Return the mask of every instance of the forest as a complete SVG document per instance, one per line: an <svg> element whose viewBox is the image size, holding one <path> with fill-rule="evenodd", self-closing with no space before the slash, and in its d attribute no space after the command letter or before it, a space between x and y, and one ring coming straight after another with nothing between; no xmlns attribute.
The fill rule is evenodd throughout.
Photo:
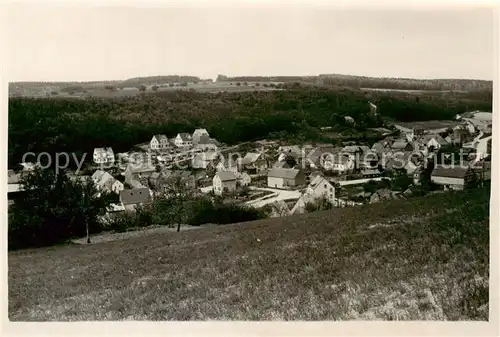
<svg viewBox="0 0 500 337"><path fill-rule="evenodd" d="M285 90L269 91L204 93L192 91L156 92L133 97L80 99L72 98L32 98L18 97L9 99L8 144L9 168L19 163L26 152L70 152L78 154L87 153L88 159L95 147L112 146L115 152L128 151L133 145L149 141L153 134L162 133L172 138L179 132L191 132L197 127L204 127L219 141L230 144L267 137L289 138L298 142L306 140L325 140L318 128L331 125L333 132L349 131L362 133L368 128L380 126L389 121L406 121L450 119L459 113L469 110L491 111L491 100L480 98L474 99L457 97L451 100L432 96L409 97L384 93L369 93L343 88L336 89L295 85ZM370 114L368 101L375 103L378 107L376 116ZM344 116L352 116L356 122L353 126L345 121Z"/></svg>

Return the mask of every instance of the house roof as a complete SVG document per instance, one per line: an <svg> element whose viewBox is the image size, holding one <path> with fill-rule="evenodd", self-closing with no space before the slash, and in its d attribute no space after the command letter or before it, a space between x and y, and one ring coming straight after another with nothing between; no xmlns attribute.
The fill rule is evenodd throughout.
<svg viewBox="0 0 500 337"><path fill-rule="evenodd" d="M299 155L302 153L301 148L297 145L290 145L286 146L281 146L279 149L280 152L283 152L291 154Z"/></svg>
<svg viewBox="0 0 500 337"><path fill-rule="evenodd" d="M108 154L112 155L113 153L113 151L111 147L102 147L100 148L95 148L94 151L95 154Z"/></svg>
<svg viewBox="0 0 500 337"><path fill-rule="evenodd" d="M443 137L438 134L424 134L426 135L422 135L421 140L422 141L426 143L428 143L430 140L435 139L439 145L444 146L448 144L448 143Z"/></svg>
<svg viewBox="0 0 500 337"><path fill-rule="evenodd" d="M287 179L295 179L299 173L300 171L299 169L287 168L272 168L268 173L268 177L273 177Z"/></svg>
<svg viewBox="0 0 500 337"><path fill-rule="evenodd" d="M168 139L166 135L160 134L156 134L158 135L154 135L153 138L157 138L155 139L159 142L164 141L168 142Z"/></svg>
<svg viewBox="0 0 500 337"><path fill-rule="evenodd" d="M235 174L230 171L219 171L214 175L218 177L219 177L220 180L224 182L224 181L228 181L237 180L237 178Z"/></svg>
<svg viewBox="0 0 500 337"><path fill-rule="evenodd" d="M204 134L208 135L208 131L204 128L198 128L193 132L193 136L195 134Z"/></svg>
<svg viewBox="0 0 500 337"><path fill-rule="evenodd" d="M256 161L261 155L261 153L249 152L241 159L240 163L243 165L251 164L252 163Z"/></svg>
<svg viewBox="0 0 500 337"><path fill-rule="evenodd" d="M431 176L438 177L459 178L464 178L469 170L467 168L459 167L451 167L453 168L444 167L440 165L437 165L432 172Z"/></svg>
<svg viewBox="0 0 500 337"><path fill-rule="evenodd" d="M393 149L404 149L409 143L405 140L401 140L399 139L394 142L391 147Z"/></svg>
<svg viewBox="0 0 500 337"><path fill-rule="evenodd" d="M144 187L140 188L137 188L124 190L120 191L120 201L125 205L136 204L141 203L147 201L150 197L150 192L148 188Z"/></svg>
<svg viewBox="0 0 500 337"><path fill-rule="evenodd" d="M190 141L192 138L190 134L188 133L179 133L178 136L184 141Z"/></svg>

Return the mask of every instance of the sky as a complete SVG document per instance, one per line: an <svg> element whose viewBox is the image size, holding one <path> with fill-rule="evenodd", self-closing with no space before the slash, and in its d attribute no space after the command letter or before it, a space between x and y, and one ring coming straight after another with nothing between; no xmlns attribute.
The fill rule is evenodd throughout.
<svg viewBox="0 0 500 337"><path fill-rule="evenodd" d="M387 77L432 78L466 78L494 80L494 13L489 9L405 10L398 9L368 10L358 9L281 6L220 7L215 8L177 7L80 7L79 6L32 5L10 5L3 21L6 26L6 73L8 81L67 81L118 80L132 77L164 75L189 75L215 79L216 75L242 76L315 75L329 73Z"/></svg>

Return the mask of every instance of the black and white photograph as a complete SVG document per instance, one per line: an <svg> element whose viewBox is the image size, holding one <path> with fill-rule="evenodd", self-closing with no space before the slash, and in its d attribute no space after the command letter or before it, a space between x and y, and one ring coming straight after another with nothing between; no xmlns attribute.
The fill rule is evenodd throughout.
<svg viewBox="0 0 500 337"><path fill-rule="evenodd" d="M498 245L492 189L494 137L493 116L498 61L496 16L493 6L360 6L338 6L300 2L202 2L108 5L46 2L6 4L3 78L6 92L5 130L7 181L5 207L7 297L9 322L170 321L428 321L497 322L498 288L492 287L490 243Z"/></svg>

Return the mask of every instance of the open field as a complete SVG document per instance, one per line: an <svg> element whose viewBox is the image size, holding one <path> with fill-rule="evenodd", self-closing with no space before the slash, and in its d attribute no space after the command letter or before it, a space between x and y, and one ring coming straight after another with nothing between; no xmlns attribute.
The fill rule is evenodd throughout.
<svg viewBox="0 0 500 337"><path fill-rule="evenodd" d="M489 189L477 189L412 199L247 223L203 228L194 231L166 232L103 243L18 251L8 254L9 318L14 321L69 320L198 320L217 319L272 320L276 319L297 320L381 319L394 320L488 320L489 210Z"/></svg>

